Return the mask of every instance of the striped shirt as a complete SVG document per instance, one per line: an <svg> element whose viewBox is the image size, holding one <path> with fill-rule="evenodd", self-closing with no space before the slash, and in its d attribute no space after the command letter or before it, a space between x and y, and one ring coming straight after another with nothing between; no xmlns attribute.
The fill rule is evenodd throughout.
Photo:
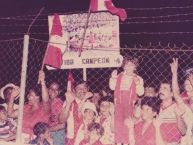
<svg viewBox="0 0 193 145"><path fill-rule="evenodd" d="M0 122L0 138L3 139L7 138L15 134L16 134L16 123L13 119L9 118L8 119L8 120L4 122Z"/></svg>

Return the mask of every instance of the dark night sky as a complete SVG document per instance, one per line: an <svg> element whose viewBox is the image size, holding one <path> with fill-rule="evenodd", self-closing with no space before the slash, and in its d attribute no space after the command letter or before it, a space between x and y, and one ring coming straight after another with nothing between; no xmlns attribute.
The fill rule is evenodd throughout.
<svg viewBox="0 0 193 145"><path fill-rule="evenodd" d="M45 7L43 14L54 13L62 13L78 11L84 11L88 10L89 4L89 0L0 0L0 17L17 16L32 15L36 15L40 9L40 8ZM147 24L123 24L132 21L128 20L120 25L120 32L153 32L174 32L178 31L183 32L193 32L193 22L181 23L169 23ZM173 42L178 44L184 42L188 44L192 44L192 34L187 34L183 35L179 34L171 34L167 35L121 35L121 46L129 45L134 46L134 44L145 44L150 42L158 42L160 41L164 43ZM118 7L127 8L148 8L171 7L189 6L193 5L193 1L189 0L113 0L114 4ZM193 7L186 9L171 9L157 10L143 11L127 10L128 18L137 17L148 17L155 16L168 15L188 13L193 13ZM12 28L4 26L0 26L0 39L12 38L16 38L20 35L2 35L8 33L25 33L27 30L27 26L19 26L20 24L24 24L29 25L31 21L16 21L0 20L0 25L13 24L18 24L18 26ZM193 15L189 15L187 16L181 16L169 18L155 19L147 19L143 21L178 20L189 20L193 19ZM35 24L45 24L45 27L32 27L30 32L33 33L40 32L44 33L48 33L47 21L41 22L37 20ZM49 36L43 35L33 35L33 37L47 40ZM31 19L36 16L32 16ZM44 18L48 18L45 15ZM19 36L22 37L22 35Z"/></svg>

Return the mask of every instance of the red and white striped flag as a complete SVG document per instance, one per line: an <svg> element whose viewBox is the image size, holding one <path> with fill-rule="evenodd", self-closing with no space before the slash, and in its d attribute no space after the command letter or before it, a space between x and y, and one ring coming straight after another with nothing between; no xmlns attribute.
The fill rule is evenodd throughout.
<svg viewBox="0 0 193 145"><path fill-rule="evenodd" d="M44 60L44 64L48 65L54 68L61 68L62 62L62 52L60 46L57 44L58 40L61 44L60 40L61 41L63 35L62 30L62 26L60 20L59 15L55 14L53 20L52 27L50 35L50 40L51 42L53 41L57 43L50 43L49 42L47 49Z"/></svg>
<svg viewBox="0 0 193 145"><path fill-rule="evenodd" d="M67 85L67 91L72 92L74 91L74 86L75 88L74 84L75 86L75 81L71 72L72 71L69 71Z"/></svg>
<svg viewBox="0 0 193 145"><path fill-rule="evenodd" d="M106 10L113 14L118 15L120 17L121 21L125 21L127 17L127 13L126 13L125 9L115 7L112 2L112 0L91 0L90 6L90 10L94 12L97 11L104 11Z"/></svg>

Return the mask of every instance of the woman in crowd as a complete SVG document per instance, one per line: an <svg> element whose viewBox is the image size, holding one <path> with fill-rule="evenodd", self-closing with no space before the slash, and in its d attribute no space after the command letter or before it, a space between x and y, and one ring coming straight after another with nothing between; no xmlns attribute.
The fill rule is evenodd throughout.
<svg viewBox="0 0 193 145"><path fill-rule="evenodd" d="M22 123L23 129L22 128L24 137L22 138L28 142L33 136L33 129L34 125L38 122L43 122L47 123L49 122L50 112L50 106L49 101L47 98L46 93L45 95L43 90L41 95L41 90L39 86L38 85L35 87L30 89L27 95L27 102L24 106L23 115L23 125ZM14 110L13 107L15 97L13 95L10 99L8 109L10 109L8 112L10 111L11 116L12 116L15 118L19 117L18 116L18 110ZM45 85L45 82L41 81L41 86Z"/></svg>
<svg viewBox="0 0 193 145"><path fill-rule="evenodd" d="M49 99L50 111L49 126L50 126L49 130L51 133L53 137L53 139L54 145L64 145L65 131L64 132L65 123L59 121L59 116L62 110L63 102L60 98L60 87L58 83L56 82L51 83L48 89L47 88L45 84L45 74L43 71L40 71L39 74L39 81L44 83L42 83L42 93L44 93L47 98L48 101Z"/></svg>

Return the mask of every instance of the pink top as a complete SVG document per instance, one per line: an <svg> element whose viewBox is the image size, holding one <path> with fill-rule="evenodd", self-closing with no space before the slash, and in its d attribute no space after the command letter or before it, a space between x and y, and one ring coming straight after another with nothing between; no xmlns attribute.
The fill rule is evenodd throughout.
<svg viewBox="0 0 193 145"><path fill-rule="evenodd" d="M50 126L54 126L58 124L59 124L58 118L61 111L62 110L63 102L60 98L54 98L56 99L52 100L50 106L51 104L51 113L49 123Z"/></svg>
<svg viewBox="0 0 193 145"><path fill-rule="evenodd" d="M167 142L167 143L178 142L180 141L181 135L179 130L177 126L177 125L176 121L175 123L162 123L160 127L161 133L163 137L163 140Z"/></svg>
<svg viewBox="0 0 193 145"><path fill-rule="evenodd" d="M135 125L134 133L135 141L135 145L156 145L155 131L155 127L154 127L153 123L151 123L143 134L142 135L142 131L144 123L143 121L140 122Z"/></svg>
<svg viewBox="0 0 193 145"><path fill-rule="evenodd" d="M161 127L160 125L160 130L164 141L168 143L179 142L181 137L181 134L178 128L177 124L177 120L175 112L176 103L173 103L167 107L163 108L163 106L160 111L159 116L162 122Z"/></svg>
<svg viewBox="0 0 193 145"><path fill-rule="evenodd" d="M127 104L132 105L133 105L137 98L136 87L136 85L134 81L132 79L132 82L130 86L128 86L128 90L126 91L129 91L128 96L124 96L127 97ZM114 95L118 102L122 102L119 100L122 100L121 91L120 89L122 77L123 77L123 74L122 73L118 76L116 86L115 88ZM115 103L117 103L116 101Z"/></svg>
<svg viewBox="0 0 193 145"><path fill-rule="evenodd" d="M31 135L33 134L33 129L34 125L38 122L43 122L48 123L49 118L49 114L46 112L45 112L43 104L40 103L38 108L36 110L32 111L31 109L31 105L28 104L24 105L23 120L23 132Z"/></svg>

